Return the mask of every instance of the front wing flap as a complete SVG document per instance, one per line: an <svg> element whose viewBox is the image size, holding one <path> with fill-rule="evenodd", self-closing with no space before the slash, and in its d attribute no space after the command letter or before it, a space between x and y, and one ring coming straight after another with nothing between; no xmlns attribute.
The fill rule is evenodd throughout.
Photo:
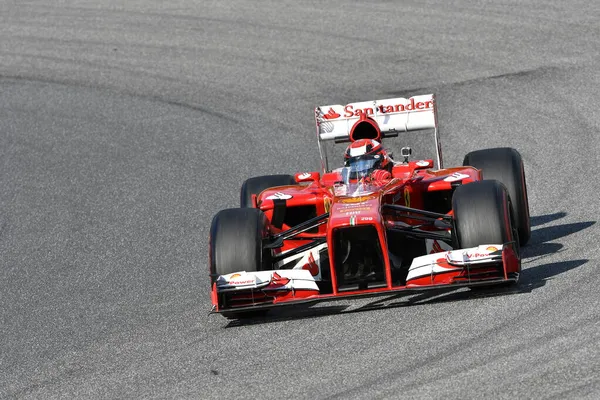
<svg viewBox="0 0 600 400"><path fill-rule="evenodd" d="M216 282L217 292L241 291L251 289L258 289L266 291L295 290L319 290L315 279L308 270L294 269L286 270L261 271L257 272L245 272L245 271L219 276Z"/></svg>
<svg viewBox="0 0 600 400"><path fill-rule="evenodd" d="M279 270L252 272L240 272L219 276L213 286L213 305L219 309L245 307L266 304L274 304L279 301L301 300L319 294L319 289L315 280L309 270L299 269L291 269L287 270Z"/></svg>
<svg viewBox="0 0 600 400"><path fill-rule="evenodd" d="M411 264L406 280L407 286L425 286L443 284L466 283L475 283L490 280L516 280L520 271L520 261L511 244L489 244L471 248L453 250L416 257Z"/></svg>
<svg viewBox="0 0 600 400"><path fill-rule="evenodd" d="M405 284L391 285L382 288L346 293L320 294L317 283L308 269L292 269L252 272L240 272L219 276L213 284L212 299L215 312L240 311L269 308L278 305L334 300L338 298L376 295L411 290L419 291L444 287L453 290L458 287L518 281L520 269L520 260L511 243L503 244L492 244L469 248L452 250L416 257L409 268Z"/></svg>

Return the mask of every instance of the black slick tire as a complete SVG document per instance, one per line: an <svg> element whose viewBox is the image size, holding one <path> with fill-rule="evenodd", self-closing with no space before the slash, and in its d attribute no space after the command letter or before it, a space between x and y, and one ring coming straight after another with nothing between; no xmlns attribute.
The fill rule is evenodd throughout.
<svg viewBox="0 0 600 400"><path fill-rule="evenodd" d="M210 233L209 260L209 268L211 279L211 285L219 276L241 271L254 272L271 268L272 263L270 250L263 250L263 244L268 235L268 221L265 215L261 210L254 208L233 208L223 210L216 214L212 221ZM224 317L232 319L250 318L263 315L264 311L234 312L223 312Z"/></svg>
<svg viewBox="0 0 600 400"><path fill-rule="evenodd" d="M263 251L263 243L268 235L268 221L265 215L261 210L253 208L233 208L223 210L216 214L212 221L210 233L210 246L209 251L211 282L215 280L218 275L224 275L240 271L252 272L260 271L270 263L268 252Z"/></svg>
<svg viewBox="0 0 600 400"><path fill-rule="evenodd" d="M452 201L455 229L455 239L459 248L468 248L486 244L503 244L514 240L510 214L510 206L509 199L506 189L500 182L493 180L483 180L460 186L454 192Z"/></svg>
<svg viewBox="0 0 600 400"><path fill-rule="evenodd" d="M454 217L454 240L456 248L469 248L489 244L503 244L514 242L515 253L519 254L519 237L514 223L514 217L508 193L504 185L495 180L483 180L460 186L454 192L452 201ZM472 288L486 288L486 286Z"/></svg>
<svg viewBox="0 0 600 400"><path fill-rule="evenodd" d="M467 154L464 158L463 165L470 166L482 170L483 180L496 180L502 183L506 188L510 198L513 208L516 228L519 235L519 241L521 245L525 245L529 240L531 236L531 227L526 182L523 162L520 154L516 149L506 147L504 148L494 148L474 151Z"/></svg>

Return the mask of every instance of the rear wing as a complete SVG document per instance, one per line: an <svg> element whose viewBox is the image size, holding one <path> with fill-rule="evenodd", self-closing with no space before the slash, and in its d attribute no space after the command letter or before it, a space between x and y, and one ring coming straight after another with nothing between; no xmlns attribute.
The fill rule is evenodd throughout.
<svg viewBox="0 0 600 400"><path fill-rule="evenodd" d="M442 155L438 129L436 104L434 93L406 98L395 98L352 103L345 105L338 105L320 106L315 108L316 126L320 152L324 171L328 170L326 154L324 158L320 142L333 140L337 143L350 142L350 133L354 124L360 119L361 115L366 115L375 121L380 129L382 138L395 137L401 132L414 131L428 129L434 130L436 152L438 168L442 168Z"/></svg>

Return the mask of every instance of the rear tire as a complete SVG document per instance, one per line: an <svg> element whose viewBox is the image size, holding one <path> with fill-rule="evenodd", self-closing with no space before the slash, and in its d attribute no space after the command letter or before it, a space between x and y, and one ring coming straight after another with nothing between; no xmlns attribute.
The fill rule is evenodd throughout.
<svg viewBox="0 0 600 400"><path fill-rule="evenodd" d="M240 206L243 208L254 208L255 206L252 201L252 195L258 195L263 191L269 188L280 186L296 185L297 183L292 175L268 175L266 176L261 176L247 179L242 185L240 193Z"/></svg>
<svg viewBox="0 0 600 400"><path fill-rule="evenodd" d="M219 276L242 271L253 272L272 268L271 250L264 250L264 242L268 237L268 221L265 215L261 210L254 208L234 208L223 210L216 214L212 221L210 233L209 260L209 267L211 278L211 286ZM230 312L223 313L224 317L232 319L253 318L266 313L262 311Z"/></svg>
<svg viewBox="0 0 600 400"><path fill-rule="evenodd" d="M523 163L522 158L518 151L512 148L493 148L470 152L464 158L463 165L467 165L482 170L483 179L488 180L496 180L502 183L506 188L513 206L516 228L518 232L520 245L525 245L529 240L531 236L531 229L527 190Z"/></svg>

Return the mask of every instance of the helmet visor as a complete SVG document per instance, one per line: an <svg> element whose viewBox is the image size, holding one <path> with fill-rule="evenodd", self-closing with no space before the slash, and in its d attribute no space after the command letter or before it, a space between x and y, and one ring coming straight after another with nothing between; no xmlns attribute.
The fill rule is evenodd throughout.
<svg viewBox="0 0 600 400"><path fill-rule="evenodd" d="M369 176L377 167L381 163L381 159L379 155L371 155L367 156L362 156L353 158L347 161L347 168L348 179L353 180L359 180Z"/></svg>

